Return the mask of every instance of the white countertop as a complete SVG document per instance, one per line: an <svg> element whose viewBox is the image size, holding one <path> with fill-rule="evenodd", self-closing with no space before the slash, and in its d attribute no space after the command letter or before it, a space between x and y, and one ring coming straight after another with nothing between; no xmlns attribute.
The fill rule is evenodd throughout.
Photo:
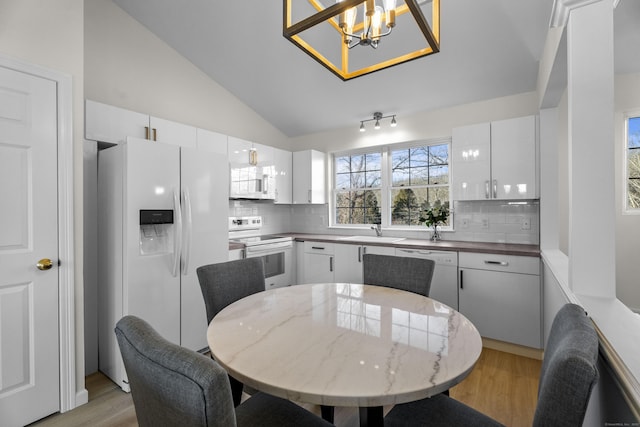
<svg viewBox="0 0 640 427"><path fill-rule="evenodd" d="M380 406L417 400L447 390L468 375L478 359L482 348L481 338L475 326L462 315L444 304L417 294L384 287L354 284L313 284L274 289L249 296L228 306L215 317L209 326L207 336L213 356L235 378L259 390L292 400L332 406Z"/></svg>

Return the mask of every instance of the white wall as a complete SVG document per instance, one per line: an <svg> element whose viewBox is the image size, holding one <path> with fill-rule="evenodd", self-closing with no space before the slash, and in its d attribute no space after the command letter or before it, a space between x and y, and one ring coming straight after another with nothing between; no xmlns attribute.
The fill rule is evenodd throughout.
<svg viewBox="0 0 640 427"><path fill-rule="evenodd" d="M73 160L74 174L76 178L73 191L75 227L75 259L69 261L74 263L76 309L75 310L76 329L75 333L76 349L76 390L84 390L83 339L83 256L82 173L83 151L82 141L83 125L83 0L8 0L0 2L0 53L18 59L67 74L72 77L73 95Z"/></svg>
<svg viewBox="0 0 640 427"><path fill-rule="evenodd" d="M191 63L162 41L109 0L92 0L85 3L85 98L97 101L253 141L282 148L289 148L287 137L230 93L208 77Z"/></svg>
<svg viewBox="0 0 640 427"><path fill-rule="evenodd" d="M436 138L450 137L454 127L470 124L529 115L538 113L537 92L529 92L444 109L419 113L408 116L397 115L398 126L394 128L388 127L388 119L381 123L381 128L376 131L371 127L364 133L359 132L359 122L353 123L352 127L292 138L290 144L293 151L312 149L328 152L340 151L362 147ZM393 114L392 111L385 114Z"/></svg>

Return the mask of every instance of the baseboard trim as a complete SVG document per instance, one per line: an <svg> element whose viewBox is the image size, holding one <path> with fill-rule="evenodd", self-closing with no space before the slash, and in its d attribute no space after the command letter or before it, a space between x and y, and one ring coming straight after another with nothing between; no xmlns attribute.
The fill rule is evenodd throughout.
<svg viewBox="0 0 640 427"><path fill-rule="evenodd" d="M519 345L486 338L482 338L483 343L483 347L504 352L513 354L538 360L543 360L543 350Z"/></svg>

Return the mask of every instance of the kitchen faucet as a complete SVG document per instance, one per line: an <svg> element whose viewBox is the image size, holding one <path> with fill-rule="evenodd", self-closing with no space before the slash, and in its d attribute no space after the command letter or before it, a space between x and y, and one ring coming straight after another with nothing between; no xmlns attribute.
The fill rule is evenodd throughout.
<svg viewBox="0 0 640 427"><path fill-rule="evenodd" d="M371 226L371 229L375 230L377 238L382 236L381 224L376 224L373 226Z"/></svg>

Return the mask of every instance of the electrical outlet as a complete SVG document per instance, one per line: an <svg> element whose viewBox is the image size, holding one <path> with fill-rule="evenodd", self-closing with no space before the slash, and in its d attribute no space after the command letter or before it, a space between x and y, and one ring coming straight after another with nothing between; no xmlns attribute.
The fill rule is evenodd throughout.
<svg viewBox="0 0 640 427"><path fill-rule="evenodd" d="M531 221L529 217L525 217L522 221L521 228L523 230L530 230L531 228Z"/></svg>
<svg viewBox="0 0 640 427"><path fill-rule="evenodd" d="M484 229L488 229L489 227L489 222L488 218L482 218L481 223L481 228Z"/></svg>

